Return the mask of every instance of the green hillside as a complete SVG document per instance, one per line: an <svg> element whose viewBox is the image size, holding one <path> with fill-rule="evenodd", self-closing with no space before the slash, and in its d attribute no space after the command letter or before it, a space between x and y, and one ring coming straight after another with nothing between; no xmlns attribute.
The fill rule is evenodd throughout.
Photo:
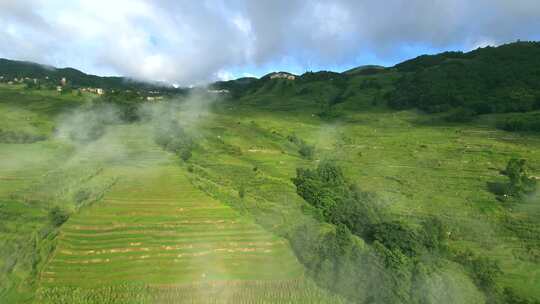
<svg viewBox="0 0 540 304"><path fill-rule="evenodd" d="M27 83L36 78L41 84L49 84L58 85L63 77L65 78L71 86L78 87L92 87L108 89L154 90L175 91L175 89L167 85L158 83L152 84L139 81L123 77L116 77L114 76L106 77L87 74L72 68L57 68L38 64L31 62L11 60L0 58L0 82L14 81L16 79L22 82L26 77Z"/></svg>
<svg viewBox="0 0 540 304"><path fill-rule="evenodd" d="M419 57L389 68L365 66L342 73L324 71L278 77L247 78L215 83L210 87L172 93L160 100L146 100L123 90L101 96L27 87L20 84L0 84L0 301L10 303L538 303L540 298L540 198L535 183L540 175L540 138L538 132L538 43L522 42L465 53L449 53Z"/></svg>
<svg viewBox="0 0 540 304"><path fill-rule="evenodd" d="M473 115L490 113L525 112L540 109L540 93L538 89L540 82L540 42L519 42L494 48L490 47L479 49L468 53L454 52L448 52L433 56L422 56L396 65L397 70L405 74L390 96L392 106L399 108L417 107L430 112L441 112L459 108L465 109Z"/></svg>

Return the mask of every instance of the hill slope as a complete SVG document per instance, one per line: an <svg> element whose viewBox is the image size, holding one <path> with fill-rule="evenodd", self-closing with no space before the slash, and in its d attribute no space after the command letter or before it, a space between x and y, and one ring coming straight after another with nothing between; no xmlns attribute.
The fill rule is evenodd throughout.
<svg viewBox="0 0 540 304"><path fill-rule="evenodd" d="M395 68L404 74L403 78L397 83L396 88L390 96L392 106L400 108L415 107L431 112L441 112L461 107L471 110L475 114L510 112L523 112L540 109L540 42L519 42L494 48L490 47L479 49L468 53L454 52L448 52L432 56L423 56L398 64Z"/></svg>
<svg viewBox="0 0 540 304"><path fill-rule="evenodd" d="M173 88L165 84L154 84L138 81L123 77L106 77L87 74L73 68L57 68L38 64L31 62L11 60L0 58L0 76L4 82L13 81L16 77L19 81L25 78L37 79L42 83L51 83L55 85L59 84L62 78L66 78L69 84L76 87L92 87L108 89L164 89L172 90Z"/></svg>
<svg viewBox="0 0 540 304"><path fill-rule="evenodd" d="M336 73L324 71L288 78L243 79L215 84L216 88L231 90L229 94L192 92L197 98L177 96L170 100L133 103L133 113L143 113L132 120L99 120L104 100L13 85L0 85L0 156L0 245L0 298L8 302L81 301L108 299L123 302L182 302L182 298L215 300L215 295L236 286L227 296L280 302L341 301L337 294L354 302L409 303L533 303L540 299L540 199L537 191L520 197L504 190L510 185L508 176L501 174L511 159L526 159L528 179L539 176L540 142L537 133L512 133L494 128L496 120L516 115L537 118L536 112L483 114L474 112L470 121L449 122L429 106L445 105L445 100L425 98L420 105L413 99L402 108L395 104L401 89L422 93L430 77L436 80L434 97L441 91L457 95L462 84L454 72L464 72L464 79L477 81L479 90L491 79L483 76L497 70L499 81L518 70L487 67L486 62L519 65L531 79L521 84L521 74L502 82L501 94L476 101L484 105L523 105L522 101L498 100L511 88L535 90L537 44L519 43L462 54L452 53L421 57L391 68ZM145 117L157 111L155 123L162 127L170 116L186 126L186 133L194 136L186 154L182 133L171 134L169 142L158 147ZM467 110L474 92L464 89L464 104L451 105L448 111ZM82 142L69 139L71 133L93 133L97 138ZM104 105L114 107L121 101L110 99ZM521 49L528 58L514 58ZM60 132L71 121L69 132ZM257 264L265 260L271 269ZM210 288L210 295L198 291ZM407 80L419 76L420 82Z"/></svg>

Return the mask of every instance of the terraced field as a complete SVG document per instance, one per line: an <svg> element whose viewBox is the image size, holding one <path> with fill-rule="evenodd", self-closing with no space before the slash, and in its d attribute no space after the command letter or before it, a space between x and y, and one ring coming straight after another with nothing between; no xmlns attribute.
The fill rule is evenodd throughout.
<svg viewBox="0 0 540 304"><path fill-rule="evenodd" d="M72 216L61 229L56 250L41 274L40 302L100 302L100 295L111 301L128 297L133 300L155 302L215 301L223 302L232 297L241 300L250 298L275 302L305 301L310 303L326 301L323 293L303 279L303 269L285 241L265 231L251 220L224 204L213 199L191 185L182 168L173 162L173 158L139 133L146 131L143 127L121 127L108 133L108 137L120 131L123 141L115 146L108 146L109 151L122 149L124 158L112 157L102 175L115 175L118 181L102 200Z"/></svg>
<svg viewBox="0 0 540 304"><path fill-rule="evenodd" d="M0 143L0 303L342 303L341 299L330 295L313 284L311 280L347 295L360 290L354 280L337 280L331 259L326 259L320 246L307 250L305 244L322 244L333 231L331 226L314 219L291 181L298 168L314 168L319 161L329 159L341 166L348 179L363 190L374 192L390 218L416 225L431 217L438 217L449 229L448 247L457 252L467 251L496 261L504 273L495 280L500 287L510 287L520 295L532 298L540 297L538 192L522 202L499 202L488 185L507 181L500 173L510 158L525 158L531 165L531 174L539 177L540 143L537 134L520 134L501 131L482 121L465 124L433 124L423 115L412 111L348 112L340 122L323 121L310 112L264 112L259 109L228 104L218 105L185 129L197 142L187 163L155 144L152 124L160 125L164 120L106 124L103 136L92 142L79 142L68 135L83 128L77 125L67 132L53 132L48 129L62 130L64 121L7 106L0 108L0 127L10 130L23 130L29 134L49 134L46 140L29 143ZM465 270L453 262L440 267L445 279L435 279L432 293L435 298L441 290L460 295L463 303L481 303L483 296ZM21 93L8 98L31 98L26 106L40 113L55 112L54 107L63 108L62 100L53 99L53 109L34 96ZM315 159L302 158L294 136L315 146ZM70 215L68 222L55 224L50 211L57 206ZM173 117L182 119L183 108L175 106L169 109ZM310 254L321 255L323 263L308 263ZM296 258L289 244L294 244ZM375 282L367 274L366 281Z"/></svg>

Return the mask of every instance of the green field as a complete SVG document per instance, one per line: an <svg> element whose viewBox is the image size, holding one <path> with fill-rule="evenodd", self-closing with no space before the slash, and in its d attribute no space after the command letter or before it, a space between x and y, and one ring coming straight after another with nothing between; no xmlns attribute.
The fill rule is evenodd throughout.
<svg viewBox="0 0 540 304"><path fill-rule="evenodd" d="M6 163L2 168L2 214L10 220L3 225L2 238L8 244L16 239L22 243L35 237L47 222L46 210L52 205L61 205L73 210L74 214L57 232L49 253L45 254L36 278L32 279L34 268L26 271L21 262L7 275L2 296L11 301L21 301L26 298L31 299L31 287L38 290L36 301L40 303L100 303L104 300L122 302L128 294L136 302L216 302L264 300L277 303L296 302L313 303L340 302L338 298L328 295L305 277L303 266L297 261L286 240L267 231L254 222L252 217L214 199L190 183L187 172L173 155L163 150L153 142L151 128L148 124L110 126L105 136L90 145L71 147L60 139L28 144L3 144L2 155ZM87 194L88 198L78 207L73 201L79 191ZM6 253L6 262L11 257ZM34 281L31 286L23 286Z"/></svg>
<svg viewBox="0 0 540 304"><path fill-rule="evenodd" d="M238 279L253 283L261 280L276 282L301 280L303 273L302 268L288 247L287 242L266 232L247 217L240 214L228 206L213 199L191 185L184 172L169 155L151 142L140 142L141 128L128 127L123 129L121 137L130 151L128 158L124 158L117 164L107 164L103 175L111 174L119 179L101 200L72 217L62 228L55 253L41 274L42 285L45 289L65 286L84 287L125 284L145 284L173 286L187 284L233 281L243 289Z"/></svg>
<svg viewBox="0 0 540 304"><path fill-rule="evenodd" d="M522 157L534 164L540 160L540 139L535 135L514 134L495 130L483 124L458 125L454 124L434 126L421 124L422 116L413 112L383 112L355 113L339 124L322 123L311 116L300 113L288 114L257 113L247 109L246 113L222 115L207 126L209 130L219 130L226 142L239 148L242 154L232 157L215 148L206 149L207 153L195 157L194 162L201 166L201 176L233 188L242 183L253 200L286 208L297 199L290 181L296 167L305 165L305 161L298 156L296 151L289 148L285 136L294 132L317 146L318 159L334 158L362 189L378 193L384 206L399 219L412 223L434 215L442 219L449 228L449 246L458 249L470 249L483 256L488 256L498 261L505 275L501 277L499 282L533 298L540 298L540 268L538 257L540 207L537 196L530 197L526 202L514 205L502 205L488 189L488 183L505 181L499 172L511 157ZM273 223L277 232L281 228L280 223ZM257 173L253 173L252 167L258 167ZM242 120L237 116L250 117Z"/></svg>
<svg viewBox="0 0 540 304"><path fill-rule="evenodd" d="M302 95L287 81L268 83L243 97L217 101L194 109L182 98L151 106L164 109L184 125L196 142L191 158L185 162L154 142L153 127L164 119L107 125L103 136L88 143L75 143L54 133L63 127L63 115L92 103L91 96L61 95L45 90L36 91L14 86L0 86L0 129L47 138L29 143L0 143L0 298L9 303L335 303L346 302L332 291L351 297L354 291L379 287L369 279L343 287L314 271L304 257L321 253L304 251L296 236L300 228L310 226L315 236L305 242L322 244L337 228L313 215L291 181L299 167L311 168L328 159L337 163L355 186L377 195L377 202L392 218L418 228L426 218L437 217L448 229L448 246L453 253L469 250L475 254L496 261L502 272L494 282L499 289L510 288L522 298L540 299L540 202L537 192L518 202L500 202L489 188L491 183L503 183L507 179L499 173L511 158L526 158L533 176L540 176L540 138L537 133L512 133L493 128L498 115L483 115L468 123L449 123L430 115L411 110L396 111L378 103L381 93L370 89L353 92L333 109L340 114L335 120L320 116L324 106L310 99L332 91L323 85L307 84L321 94ZM468 271L458 260L439 262L423 291L429 303L482 303L487 299ZM57 227L51 227L48 214L55 205L70 213L69 220ZM315 147L313 159L302 158L292 135ZM373 77L383 83L383 91L396 76L391 73L381 76L358 76L349 81L355 85ZM356 237L354 243L368 253L372 245ZM330 272L333 266L315 265Z"/></svg>

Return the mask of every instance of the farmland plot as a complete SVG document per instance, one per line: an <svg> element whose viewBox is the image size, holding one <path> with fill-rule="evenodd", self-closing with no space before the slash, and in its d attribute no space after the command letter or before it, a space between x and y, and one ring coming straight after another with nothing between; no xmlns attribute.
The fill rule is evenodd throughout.
<svg viewBox="0 0 540 304"><path fill-rule="evenodd" d="M56 251L41 273L38 301L56 303L97 302L106 298L110 302L161 302L169 303L184 302L240 302L255 299L273 302L337 302L332 298L325 298L325 294L303 277L303 269L285 241L265 231L250 219L192 186L182 169L168 153L162 151L145 136L139 135L146 130L142 127L126 126L111 131L109 137L120 131L122 140L118 148L128 152L108 162L102 175L115 175L118 180L102 199L72 216L61 230Z"/></svg>

